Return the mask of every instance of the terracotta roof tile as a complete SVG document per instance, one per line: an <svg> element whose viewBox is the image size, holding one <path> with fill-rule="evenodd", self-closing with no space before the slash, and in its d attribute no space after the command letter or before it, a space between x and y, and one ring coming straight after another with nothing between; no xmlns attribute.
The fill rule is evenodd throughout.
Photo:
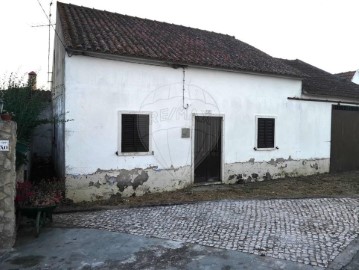
<svg viewBox="0 0 359 270"><path fill-rule="evenodd" d="M334 74L335 75L348 80L351 81L354 75L355 75L355 71L347 71L349 72L345 72Z"/></svg>
<svg viewBox="0 0 359 270"><path fill-rule="evenodd" d="M207 67L273 74L300 77L302 74L279 60L231 36L182 26L103 11L58 2L57 6L63 33L64 41L67 49L78 50L88 52L95 52L132 57L142 58L176 64L195 65Z"/></svg>
<svg viewBox="0 0 359 270"><path fill-rule="evenodd" d="M315 95L335 97L350 98L359 99L359 86L346 79L344 79L313 66L300 60L292 60L278 59L283 61L285 64L289 65L298 70L308 76L303 78L303 92L309 94Z"/></svg>

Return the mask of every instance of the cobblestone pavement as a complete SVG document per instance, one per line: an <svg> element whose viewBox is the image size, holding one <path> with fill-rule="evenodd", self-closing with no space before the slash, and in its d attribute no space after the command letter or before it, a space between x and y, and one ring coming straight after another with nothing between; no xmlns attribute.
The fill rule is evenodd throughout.
<svg viewBox="0 0 359 270"><path fill-rule="evenodd" d="M188 242L208 246L239 251L293 261L316 266L326 267L359 233L359 198L331 198L329 199L261 200L237 201L219 201L179 205L110 210L98 212L76 213L55 215L54 220L57 225L100 229Z"/></svg>

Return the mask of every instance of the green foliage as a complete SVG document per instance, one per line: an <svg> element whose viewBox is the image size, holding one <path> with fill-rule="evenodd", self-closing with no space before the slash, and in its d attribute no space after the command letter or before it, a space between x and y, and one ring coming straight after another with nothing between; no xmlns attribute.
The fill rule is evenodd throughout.
<svg viewBox="0 0 359 270"><path fill-rule="evenodd" d="M13 119L17 124L17 140L24 143L28 143L31 137L32 132L36 126L43 124L51 122L51 119L40 119L39 116L46 106L46 101L43 96L41 91L34 91L29 87L18 81L14 80L10 80L7 89L2 89L2 95L4 102L4 109L9 112L13 114Z"/></svg>
<svg viewBox="0 0 359 270"><path fill-rule="evenodd" d="M13 119L17 124L17 140L19 144L17 146L17 167L26 163L26 157L24 154L23 146L29 144L33 130L39 125L53 122L53 119L41 119L40 114L44 110L48 103L46 99L45 91L33 90L14 75L12 74L7 82L0 85L0 96L4 101L4 110L12 114L13 115Z"/></svg>

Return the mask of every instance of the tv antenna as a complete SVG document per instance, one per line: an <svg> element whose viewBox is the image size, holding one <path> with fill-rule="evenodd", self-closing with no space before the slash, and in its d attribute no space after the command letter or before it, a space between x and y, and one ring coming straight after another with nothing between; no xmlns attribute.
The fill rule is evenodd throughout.
<svg viewBox="0 0 359 270"><path fill-rule="evenodd" d="M30 26L33 27L48 27L48 47L47 72L47 82L51 84L50 75L52 73L50 70L50 58L51 40L51 27L54 27L55 24L52 24L51 20L52 16L52 14L51 9L53 4L53 0L51 0L49 6L49 10L48 15L45 11L42 5L39 0L37 0L37 1L41 8L44 13L48 19L48 24L34 25Z"/></svg>

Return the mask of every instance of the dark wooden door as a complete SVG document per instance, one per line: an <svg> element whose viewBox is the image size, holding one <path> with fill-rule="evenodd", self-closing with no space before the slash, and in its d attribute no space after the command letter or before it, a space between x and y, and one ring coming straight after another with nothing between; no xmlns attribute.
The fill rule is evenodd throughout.
<svg viewBox="0 0 359 270"><path fill-rule="evenodd" d="M332 112L331 144L331 149L330 172L340 172L354 170L359 170L359 108L351 106L343 106L333 105Z"/></svg>
<svg viewBox="0 0 359 270"><path fill-rule="evenodd" d="M221 180L221 163L222 141L222 118L218 117L196 116L195 121L194 164L195 165L194 172L194 183L205 182L216 182Z"/></svg>

